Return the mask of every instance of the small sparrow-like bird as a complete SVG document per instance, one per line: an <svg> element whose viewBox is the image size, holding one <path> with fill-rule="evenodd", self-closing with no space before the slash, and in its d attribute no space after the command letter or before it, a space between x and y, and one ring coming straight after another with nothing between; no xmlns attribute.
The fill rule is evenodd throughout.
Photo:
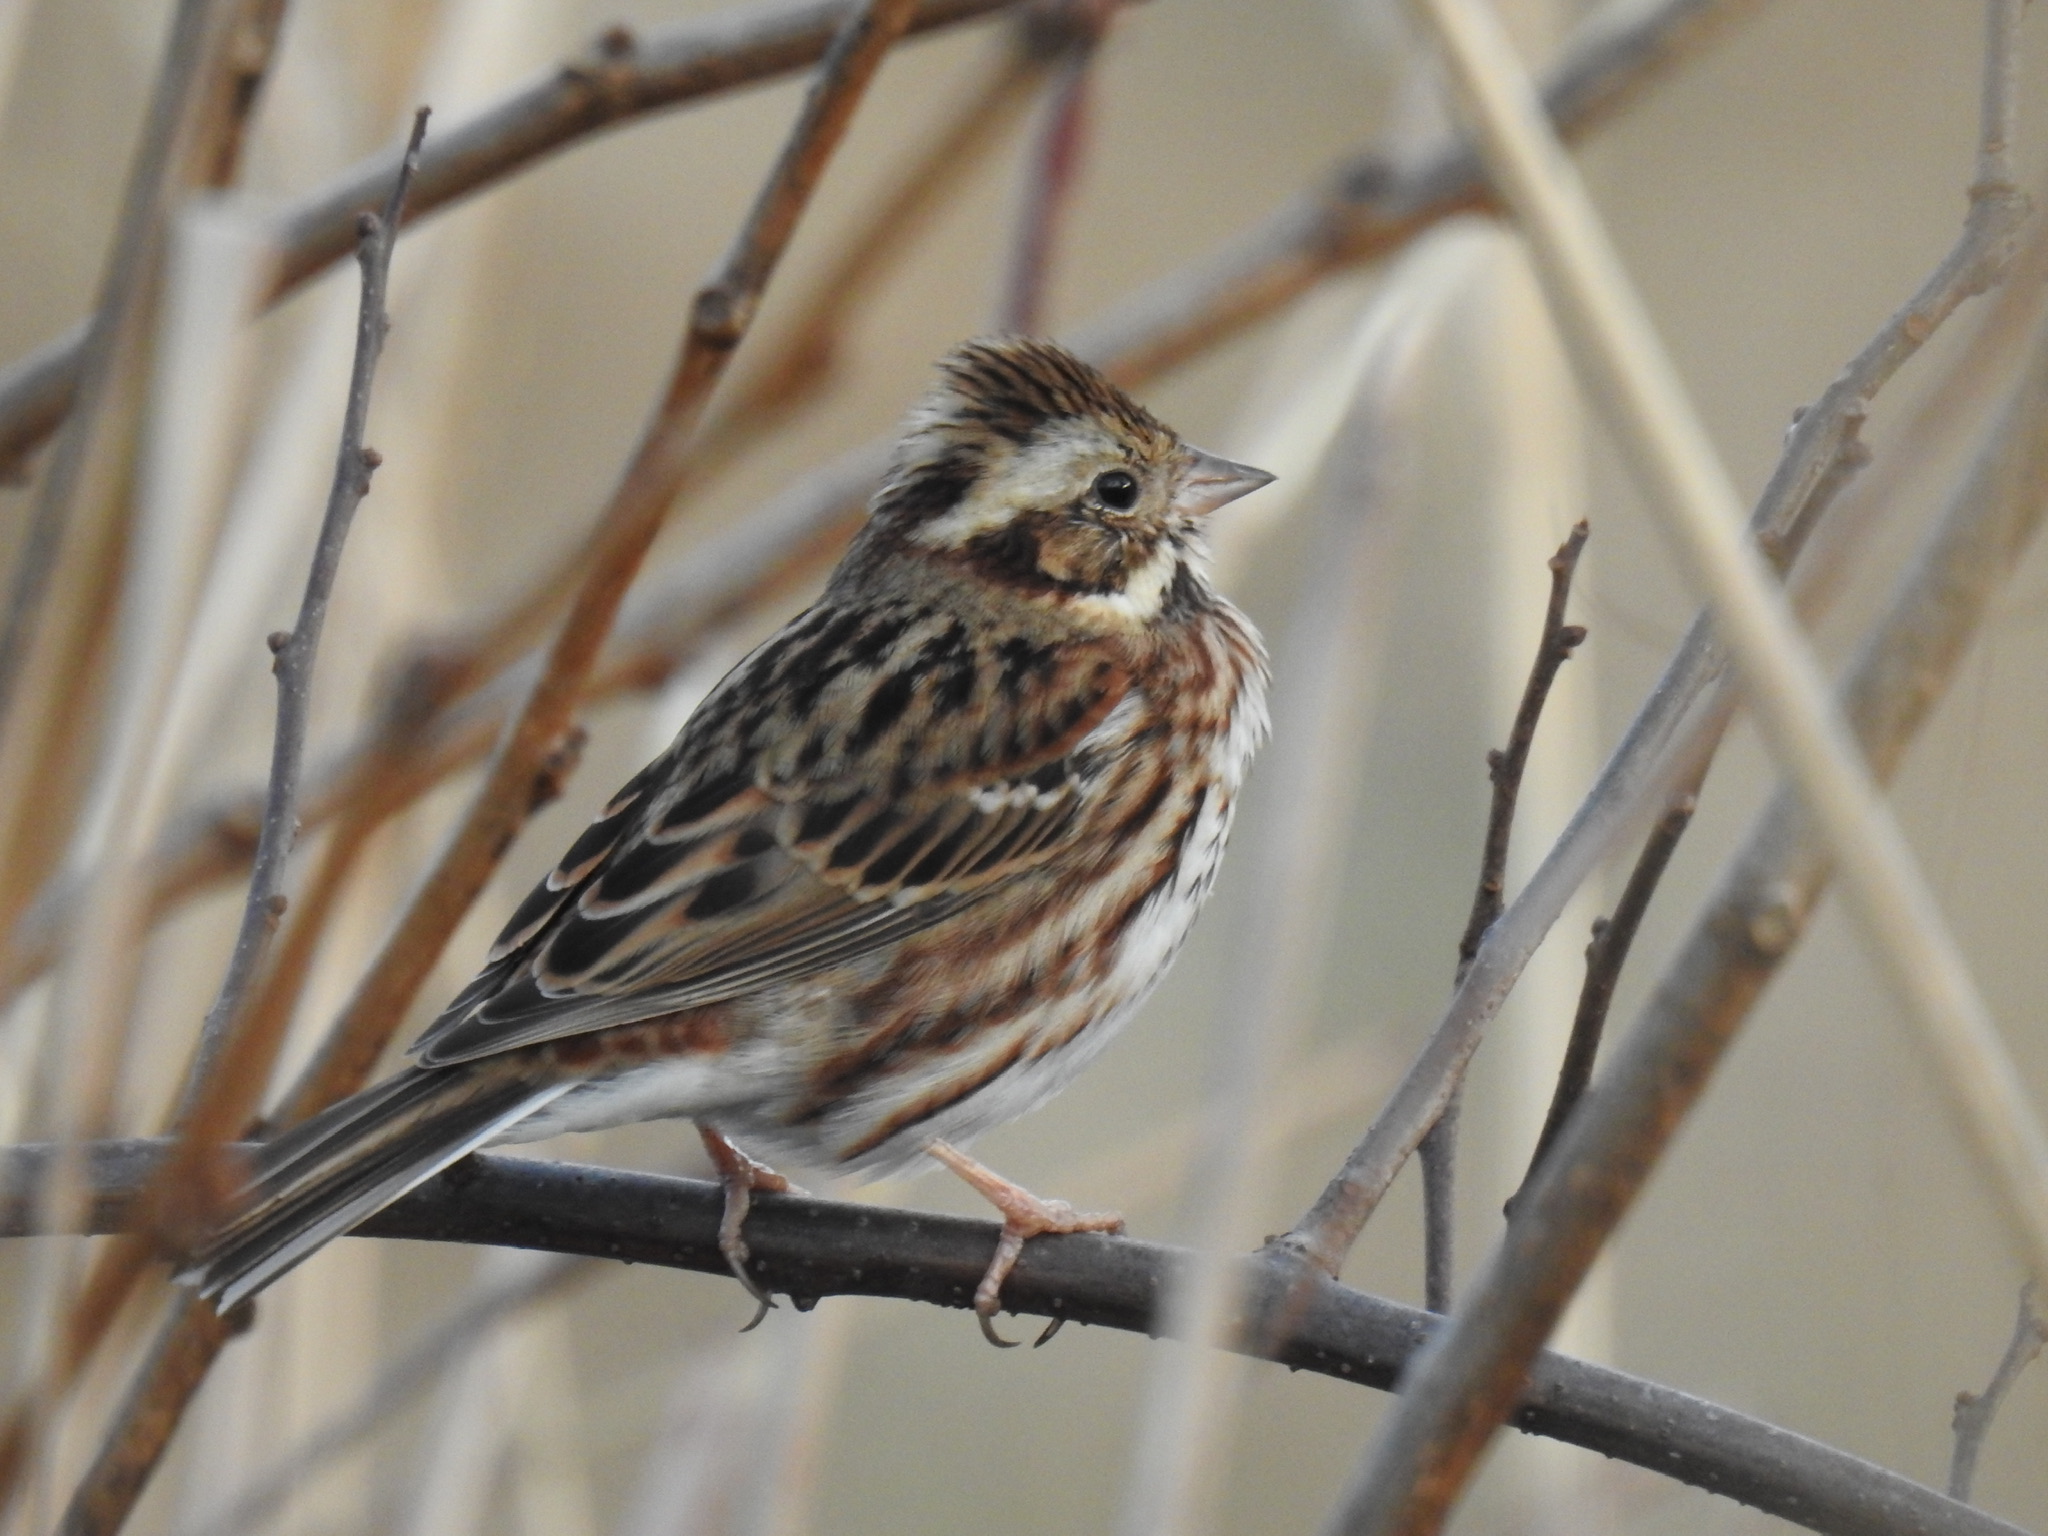
<svg viewBox="0 0 2048 1536"><path fill-rule="evenodd" d="M1245 768L1267 731L1260 638L1205 575L1204 519L1272 477L1191 447L1091 367L1047 341L1004 338L959 346L911 416L865 525L817 601L728 673L666 750L617 794L513 915L480 972L414 1046L417 1064L275 1138L257 1153L252 1189L183 1277L226 1308L474 1148L668 1116L694 1119L727 1184L723 1250L751 1291L741 1230L750 1191L790 1187L753 1156L875 1176L931 1153L965 1176L1002 1211L1005 1238L975 1300L985 1333L1023 1241L1040 1231L1119 1230L1122 1222L1035 1198L954 1149L1046 1100L1095 1055L1158 982L1212 887Z"/></svg>

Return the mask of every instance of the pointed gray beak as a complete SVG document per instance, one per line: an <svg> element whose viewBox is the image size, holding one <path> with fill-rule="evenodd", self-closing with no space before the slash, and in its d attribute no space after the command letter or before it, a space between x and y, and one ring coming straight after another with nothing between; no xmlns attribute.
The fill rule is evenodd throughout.
<svg viewBox="0 0 2048 1536"><path fill-rule="evenodd" d="M1272 482L1276 478L1271 473L1196 449L1171 503L1175 512L1189 517L1201 517Z"/></svg>

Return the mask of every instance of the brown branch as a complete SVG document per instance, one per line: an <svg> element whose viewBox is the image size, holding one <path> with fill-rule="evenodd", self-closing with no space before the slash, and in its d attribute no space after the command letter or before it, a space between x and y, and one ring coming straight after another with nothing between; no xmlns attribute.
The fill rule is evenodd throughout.
<svg viewBox="0 0 2048 1536"><path fill-rule="evenodd" d="M2000 1406L2025 1367L2038 1357L2048 1340L2048 1323L2036 1314L2031 1303L2036 1284L2030 1281L2021 1288L2014 1333L1986 1389L1982 1393L1958 1392L1951 1417L1954 1441L1947 1491L1950 1498L1966 1503L1970 1501L1979 1456Z"/></svg>
<svg viewBox="0 0 2048 1536"><path fill-rule="evenodd" d="M585 53L438 134L436 147L424 158L409 206L410 224L593 137L646 116L798 72L817 63L847 10L848 0L778 0L638 33L621 26L608 29ZM350 253L357 216L378 208L396 170L395 152L374 154L288 205L280 216L280 263L270 299L275 303ZM75 397L88 330L83 324L0 371L0 469L14 467L62 422ZM921 0L909 32L939 30L992 13L1014 0Z"/></svg>
<svg viewBox="0 0 2048 1536"><path fill-rule="evenodd" d="M249 125L272 66L288 0L241 0L236 13L229 18L220 53L220 65L203 106L191 160L195 184L220 190L232 186L238 178Z"/></svg>
<svg viewBox="0 0 2048 1536"><path fill-rule="evenodd" d="M113 1431L99 1447L56 1529L57 1536L112 1536L119 1531L159 1463L172 1434L222 1348L254 1323L253 1301L220 1315L209 1305L180 1293L165 1324L158 1329L154 1346L115 1415Z"/></svg>
<svg viewBox="0 0 2048 1536"><path fill-rule="evenodd" d="M1825 843L1795 794L1782 788L1753 830L1593 1092L1572 1116L1444 1334L1404 1382L1403 1399L1355 1475L1334 1528L1349 1532L1434 1531L1487 1441L1523 1392L1528 1366L1696 1101L1765 985L1804 933L1831 871ZM1890 781L1908 744L1954 674L1989 601L2038 530L2048 492L2048 326L2037 326L2029 366L1987 444L1881 620L1867 636L1841 687L1843 711L1880 782Z"/></svg>
<svg viewBox="0 0 2048 1536"><path fill-rule="evenodd" d="M997 328L1009 333L1036 334L1043 330L1051 264L1079 176L1091 129L1090 95L1094 60L1114 11L1116 0L1059 0L1031 11L1042 52L1056 58L1052 81L1028 164L1020 212L1016 221Z"/></svg>
<svg viewBox="0 0 2048 1536"><path fill-rule="evenodd" d="M1358 1145L1285 1240L1290 1248L1314 1267L1334 1274L1400 1169L1448 1102L1485 1028L1565 904L1594 867L1627 836L1647 823L1675 787L1709 764L1733 703L1725 659L1704 612L1698 617L1560 839L1516 900L1494 926L1423 1050ZM1812 406L1798 415L1787 448L1750 517L1750 530L1769 561L1784 572L1866 454L1858 436L1868 403L1960 304L1997 283L2016 258L2029 200L2008 182L1990 179L2004 162L1982 155L1963 230L1947 256Z"/></svg>
<svg viewBox="0 0 2048 1536"><path fill-rule="evenodd" d="M1834 1536L2022 1536L2015 1527L1860 1458L1671 1388L1546 1352L1537 1358L1516 1427L1587 1448ZM715 1182L482 1154L463 1161L364 1224L357 1236L490 1244L686 1270L731 1280L716 1241L724 1196ZM998 1236L994 1222L791 1195L764 1195L748 1217L751 1263L766 1283L808 1304L824 1296L862 1295L966 1309ZM1234 1262L1242 1307L1226 1334L1234 1350L1379 1390L1393 1390L1442 1320L1318 1277L1291 1333L1265 1346L1263 1321L1296 1285L1290 1267L1253 1254ZM1159 1336L1166 1323L1157 1310L1195 1254L1125 1237L1082 1235L1034 1239L1005 1287L1004 1303L1015 1312ZM135 1201L163 1144L115 1141L91 1147L92 1231L121 1230L136 1218ZM52 1160L51 1148L0 1148L0 1239L36 1229L35 1187Z"/></svg>
<svg viewBox="0 0 2048 1536"><path fill-rule="evenodd" d="M1587 1091L1616 985L1650 901L1696 809L1696 797L1688 792L1664 815L1646 841L1612 916L1596 920L1586 954L1586 971L1554 1093L1520 1189L1505 1203L1504 1214L1512 1219L1524 1189L1536 1173L1575 1106Z"/></svg>
<svg viewBox="0 0 2048 1536"><path fill-rule="evenodd" d="M866 208L860 224L814 282L791 321L756 365L730 388L688 448L688 460L676 479L676 498L706 484L762 439L828 392L837 379L849 321L901 254L928 229L937 211L994 148L1048 65L1040 28L1021 24L990 75L968 92L963 106L901 172L893 188ZM595 531L500 612L465 633L423 647L423 676L436 704L447 704L489 681L531 648L557 616L590 565L600 535Z"/></svg>

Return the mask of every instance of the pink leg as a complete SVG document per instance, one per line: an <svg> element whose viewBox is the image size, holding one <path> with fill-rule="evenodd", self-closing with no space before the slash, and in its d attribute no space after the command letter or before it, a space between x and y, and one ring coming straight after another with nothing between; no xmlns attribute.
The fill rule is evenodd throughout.
<svg viewBox="0 0 2048 1536"><path fill-rule="evenodd" d="M946 1143L936 1139L927 1146L928 1152L982 1194L1003 1215L1003 1232L995 1254L976 1291L973 1306L986 1339L999 1347L1014 1347L1015 1341L1005 1340L994 1329L992 1320L999 1307L1001 1287L1020 1257L1026 1241L1035 1235L1092 1232L1122 1233L1126 1224L1119 1214L1078 1212L1065 1201L1043 1199L1000 1176ZM1057 1327L1057 1320L1039 1340L1043 1343Z"/></svg>
<svg viewBox="0 0 2048 1536"><path fill-rule="evenodd" d="M750 1254L741 1232L755 1191L775 1193L803 1192L783 1175L751 1158L706 1122L698 1122L699 1134L726 1191L719 1233L719 1248L736 1278L756 1301L758 1311L741 1332L752 1331L775 1305L771 1297L745 1269Z"/></svg>

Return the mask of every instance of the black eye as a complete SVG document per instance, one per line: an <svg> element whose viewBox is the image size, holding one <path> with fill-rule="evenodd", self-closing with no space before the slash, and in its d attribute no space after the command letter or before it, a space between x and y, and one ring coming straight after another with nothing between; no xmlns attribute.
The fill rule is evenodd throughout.
<svg viewBox="0 0 2048 1536"><path fill-rule="evenodd" d="M1106 508L1116 511L1129 510L1139 497L1139 484L1133 476L1123 471L1109 471L1097 477L1093 485L1093 495Z"/></svg>

